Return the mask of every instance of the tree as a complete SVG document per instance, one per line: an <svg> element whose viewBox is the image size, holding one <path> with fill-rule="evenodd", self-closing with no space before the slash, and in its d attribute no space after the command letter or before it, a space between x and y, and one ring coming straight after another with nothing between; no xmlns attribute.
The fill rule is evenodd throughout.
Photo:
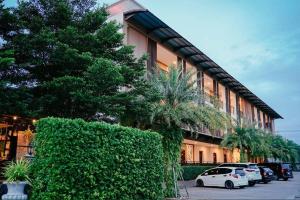
<svg viewBox="0 0 300 200"><path fill-rule="evenodd" d="M251 129L247 128L243 128L238 126L239 127L236 127L233 133L230 133L226 134L221 143L221 146L226 147L233 150L234 149L238 148L240 152L240 162L247 162L247 152L252 149L250 148L255 145L253 145L253 137L254 135Z"/></svg>
<svg viewBox="0 0 300 200"><path fill-rule="evenodd" d="M230 149L238 148L240 151L240 162L246 162L250 158L257 157L263 157L266 163L270 157L280 161L295 163L299 158L298 150L300 146L290 140L285 139L280 135L275 135L260 129L258 129L251 127L236 127L234 133L227 134L222 141L221 145Z"/></svg>
<svg viewBox="0 0 300 200"><path fill-rule="evenodd" d="M180 149L183 139L183 127L188 127L192 131L193 131L192 127L211 124L210 128L213 129L225 128L227 124L228 120L227 116L216 109L198 103L202 98L196 88L193 87L194 83L191 78L193 74L189 72L185 74L178 68L174 66L170 66L167 73L157 69L154 73L150 74L150 82L153 88L158 92L159 96L156 102L153 103L151 107L151 128L156 131L162 134L163 138L164 158L165 163L164 170L164 178L166 187L165 192L165 197L177 197L177 181L179 166Z"/></svg>
<svg viewBox="0 0 300 200"><path fill-rule="evenodd" d="M145 58L135 59L133 55L133 47L123 45L123 35L118 32L121 27L114 22L107 20L108 14L105 7L96 7L96 0L34 0L30 1L21 1L15 9L7 9L2 6L1 10L6 11L0 14L0 29L1 37L4 42L2 49L12 50L14 61L6 69L10 75L14 75L14 79L8 79L5 85L7 94L14 92L18 93L20 97L26 97L22 104L24 112L17 108L11 110L1 109L1 113L28 115L34 117L56 116L60 117L93 119L97 113L116 118L120 118L128 108L132 113L137 110L131 107L138 93L142 93L145 82L141 77L145 74ZM17 104L20 98L10 98L11 104ZM0 107L4 109L4 104L0 101ZM0 74L4 73L2 68Z"/></svg>

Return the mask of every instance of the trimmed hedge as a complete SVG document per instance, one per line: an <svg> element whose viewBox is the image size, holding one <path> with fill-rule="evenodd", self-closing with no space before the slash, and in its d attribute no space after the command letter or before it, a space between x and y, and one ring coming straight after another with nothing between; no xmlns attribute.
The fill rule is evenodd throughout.
<svg viewBox="0 0 300 200"><path fill-rule="evenodd" d="M163 178L163 154L161 140L161 136L157 133L103 123L94 122L88 123L82 120L72 120L56 118L46 118L40 120L37 124L37 133L35 139L35 150L36 154L33 164L33 182L32 199L37 200L108 200L116 199L121 200L155 200L163 198L162 186Z"/></svg>
<svg viewBox="0 0 300 200"><path fill-rule="evenodd" d="M209 168L217 167L215 166L182 166L182 171L183 179L186 180L192 180L196 179L197 176L202 173L206 170L211 169Z"/></svg>

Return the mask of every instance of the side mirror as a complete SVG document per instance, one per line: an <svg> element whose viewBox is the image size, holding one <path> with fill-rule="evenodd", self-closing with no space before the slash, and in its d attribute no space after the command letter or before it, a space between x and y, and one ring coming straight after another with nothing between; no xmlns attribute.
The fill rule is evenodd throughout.
<svg viewBox="0 0 300 200"><path fill-rule="evenodd" d="M204 173L204 176L207 176L208 174L209 173Z"/></svg>

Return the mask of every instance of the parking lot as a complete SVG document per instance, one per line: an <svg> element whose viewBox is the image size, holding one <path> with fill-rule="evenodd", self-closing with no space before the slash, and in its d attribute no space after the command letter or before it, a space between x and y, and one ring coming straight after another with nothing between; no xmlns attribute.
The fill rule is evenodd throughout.
<svg viewBox="0 0 300 200"><path fill-rule="evenodd" d="M236 189L228 190L224 188L219 188L205 187L203 188L195 187L194 182L192 181L185 182L191 200L212 199L300 199L300 172L294 172L294 178L287 181L273 181L267 184L257 184L253 187L247 187L243 189ZM182 193L184 192L182 189Z"/></svg>

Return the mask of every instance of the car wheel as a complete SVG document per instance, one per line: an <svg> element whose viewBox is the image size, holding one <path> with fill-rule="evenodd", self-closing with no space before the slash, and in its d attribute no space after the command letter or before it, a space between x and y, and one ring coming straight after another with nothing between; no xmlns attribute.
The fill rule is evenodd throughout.
<svg viewBox="0 0 300 200"><path fill-rule="evenodd" d="M256 184L254 181L249 181L248 184L251 188L252 187Z"/></svg>
<svg viewBox="0 0 300 200"><path fill-rule="evenodd" d="M285 178L282 180L287 181L288 181L288 178Z"/></svg>
<svg viewBox="0 0 300 200"><path fill-rule="evenodd" d="M196 183L196 186L199 187L204 187L204 184L202 180L200 179L198 179Z"/></svg>
<svg viewBox="0 0 300 200"><path fill-rule="evenodd" d="M234 183L231 181L229 180L225 182L225 188L228 189L233 189L234 187Z"/></svg>

